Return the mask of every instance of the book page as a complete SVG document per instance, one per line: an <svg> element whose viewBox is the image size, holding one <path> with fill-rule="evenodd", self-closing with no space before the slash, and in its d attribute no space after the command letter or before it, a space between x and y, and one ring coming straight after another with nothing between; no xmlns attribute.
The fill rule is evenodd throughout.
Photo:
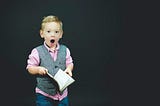
<svg viewBox="0 0 160 106"><path fill-rule="evenodd" d="M47 73L48 75L56 81L59 87L59 90L62 91L71 84L75 81L73 78L63 71L64 70L59 69L57 73L53 76L49 73Z"/></svg>

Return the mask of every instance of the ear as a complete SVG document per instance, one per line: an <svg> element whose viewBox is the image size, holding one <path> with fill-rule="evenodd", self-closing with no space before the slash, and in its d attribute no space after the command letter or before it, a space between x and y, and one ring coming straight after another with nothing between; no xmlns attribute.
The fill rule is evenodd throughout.
<svg viewBox="0 0 160 106"><path fill-rule="evenodd" d="M43 33L42 29L41 31L40 29L40 34L41 38L44 38Z"/></svg>
<svg viewBox="0 0 160 106"><path fill-rule="evenodd" d="M61 32L60 38L62 38L63 33L63 29Z"/></svg>

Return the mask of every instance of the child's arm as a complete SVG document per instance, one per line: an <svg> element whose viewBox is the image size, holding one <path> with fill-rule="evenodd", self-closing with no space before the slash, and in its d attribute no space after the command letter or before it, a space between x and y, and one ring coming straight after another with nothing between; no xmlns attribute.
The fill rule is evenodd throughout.
<svg viewBox="0 0 160 106"><path fill-rule="evenodd" d="M33 75L40 74L38 75L43 75L47 74L47 70L48 71L46 68L39 66L31 66L27 68L29 73Z"/></svg>
<svg viewBox="0 0 160 106"><path fill-rule="evenodd" d="M72 62L71 64L67 65L67 69L66 67L65 72L71 76L72 76L72 71L74 66Z"/></svg>
<svg viewBox="0 0 160 106"><path fill-rule="evenodd" d="M71 76L72 76L72 71L74 66L72 58L70 52L70 51L67 47L67 51L66 49L67 53L66 58L66 67L65 72Z"/></svg>
<svg viewBox="0 0 160 106"><path fill-rule="evenodd" d="M27 61L27 67L26 68L30 74L35 75L39 74L40 75L45 75L46 73L46 71L48 71L45 67L39 66L40 58L39 60L39 55L37 49L34 48L29 56L28 60Z"/></svg>

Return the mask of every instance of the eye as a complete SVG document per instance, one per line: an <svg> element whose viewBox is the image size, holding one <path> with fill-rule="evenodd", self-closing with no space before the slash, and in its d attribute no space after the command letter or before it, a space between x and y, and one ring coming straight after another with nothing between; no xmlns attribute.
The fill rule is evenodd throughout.
<svg viewBox="0 0 160 106"><path fill-rule="evenodd" d="M55 33L59 33L59 31L55 31Z"/></svg>
<svg viewBox="0 0 160 106"><path fill-rule="evenodd" d="M52 31L47 31L49 33Z"/></svg>

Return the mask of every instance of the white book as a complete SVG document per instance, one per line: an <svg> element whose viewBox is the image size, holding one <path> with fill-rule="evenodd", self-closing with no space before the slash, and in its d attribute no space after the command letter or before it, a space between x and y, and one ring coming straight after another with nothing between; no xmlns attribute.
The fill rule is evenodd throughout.
<svg viewBox="0 0 160 106"><path fill-rule="evenodd" d="M59 87L59 91L61 92L75 81L74 79L65 72L63 70L59 69L58 71L54 76L47 72L48 75L56 81Z"/></svg>

